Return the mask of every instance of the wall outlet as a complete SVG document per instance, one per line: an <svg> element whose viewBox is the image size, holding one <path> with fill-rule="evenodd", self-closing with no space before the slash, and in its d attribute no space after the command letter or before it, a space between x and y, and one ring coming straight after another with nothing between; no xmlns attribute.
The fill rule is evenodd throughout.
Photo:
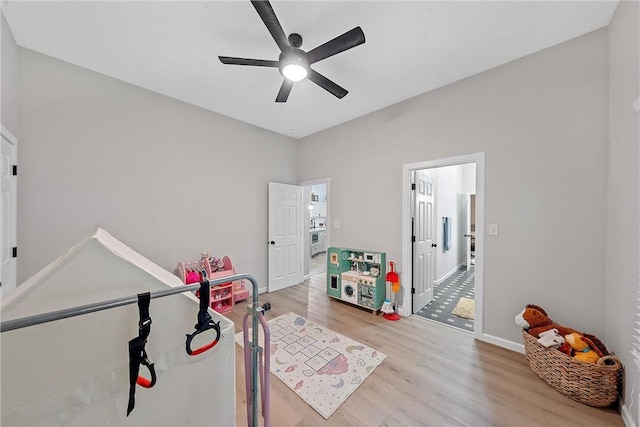
<svg viewBox="0 0 640 427"><path fill-rule="evenodd" d="M498 236L499 234L499 228L498 224L489 224L488 227L488 235L491 236Z"/></svg>
<svg viewBox="0 0 640 427"><path fill-rule="evenodd" d="M334 228L337 229L341 228L341 222L339 221L334 221Z"/></svg>

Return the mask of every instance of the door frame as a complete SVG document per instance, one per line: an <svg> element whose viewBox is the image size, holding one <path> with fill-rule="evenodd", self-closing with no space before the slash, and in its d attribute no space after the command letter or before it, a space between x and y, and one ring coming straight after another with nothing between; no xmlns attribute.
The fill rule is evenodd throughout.
<svg viewBox="0 0 640 427"><path fill-rule="evenodd" d="M484 303L484 245L485 183L485 152L478 152L458 156L403 165L402 188L402 272L411 272L412 268L411 209L412 196L411 191L411 182L412 172L416 170L427 169L472 163L476 164L476 238L475 243L476 247L475 268L475 304L474 337L479 338L483 335ZM412 279L411 274L402 274L402 304L399 308L399 314L409 317L412 313Z"/></svg>
<svg viewBox="0 0 640 427"><path fill-rule="evenodd" d="M329 176L324 178L320 178L298 182L298 185L303 187L303 197L307 196L304 190L304 187L309 187L313 185L326 184L327 205L326 206L327 211L326 222L327 241L331 242L330 211L331 198L330 195L330 180ZM303 280L310 278L310 271L309 264L310 262L310 257L309 251L304 250L310 245L308 232L304 234L303 241ZM310 225L310 218L308 210L306 206L302 206L305 211L303 223L307 230Z"/></svg>

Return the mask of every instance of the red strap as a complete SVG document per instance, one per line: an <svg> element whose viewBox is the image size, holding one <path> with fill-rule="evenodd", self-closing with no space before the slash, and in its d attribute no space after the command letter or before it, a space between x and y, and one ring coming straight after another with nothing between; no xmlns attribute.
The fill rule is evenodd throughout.
<svg viewBox="0 0 640 427"><path fill-rule="evenodd" d="M193 356L198 355L214 347L218 342L217 338L216 340L195 350L191 350L190 356Z"/></svg>
<svg viewBox="0 0 640 427"><path fill-rule="evenodd" d="M153 382L149 379L145 378L141 376L138 376L137 383L139 385L146 388L150 388L152 387L151 383Z"/></svg>

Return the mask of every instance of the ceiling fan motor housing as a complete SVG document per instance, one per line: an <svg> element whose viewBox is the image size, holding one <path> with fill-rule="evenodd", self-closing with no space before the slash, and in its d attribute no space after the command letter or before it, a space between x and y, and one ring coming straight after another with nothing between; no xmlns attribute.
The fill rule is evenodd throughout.
<svg viewBox="0 0 640 427"><path fill-rule="evenodd" d="M292 48L299 48L302 44L302 40L303 40L300 34L296 33L291 33L288 37L288 39L289 43Z"/></svg>

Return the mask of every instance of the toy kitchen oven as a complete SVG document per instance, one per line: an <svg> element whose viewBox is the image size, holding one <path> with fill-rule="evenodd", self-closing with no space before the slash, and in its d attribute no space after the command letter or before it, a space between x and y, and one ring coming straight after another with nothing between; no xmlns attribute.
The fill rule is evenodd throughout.
<svg viewBox="0 0 640 427"><path fill-rule="evenodd" d="M375 313L381 308L386 297L386 253L355 249L331 247L327 251L327 292L328 296L371 310Z"/></svg>

